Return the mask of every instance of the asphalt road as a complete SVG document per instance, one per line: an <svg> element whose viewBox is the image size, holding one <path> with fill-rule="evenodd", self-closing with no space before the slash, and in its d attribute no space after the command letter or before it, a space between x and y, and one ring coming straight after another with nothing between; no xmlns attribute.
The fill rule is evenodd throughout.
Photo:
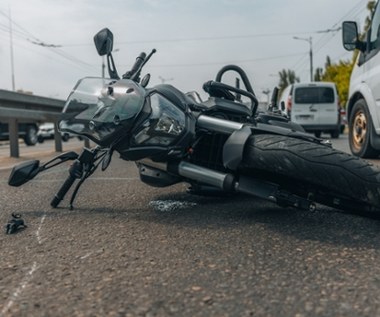
<svg viewBox="0 0 380 317"><path fill-rule="evenodd" d="M111 165L105 172L97 171L81 188L73 212L68 209L68 199L64 200L60 208L52 209L49 202L67 175L67 165L45 173L19 189L7 186L8 169L0 169L0 223L6 224L12 212L20 212L29 227L13 235L0 234L0 316L296 316L380 316L380 220L336 211L328 208L320 207L314 212L285 209L263 201L246 197L202 197L185 194L186 184L162 189L149 187L139 181L137 171L133 163L121 161L115 155ZM333 145L347 149L347 144L343 138Z"/></svg>

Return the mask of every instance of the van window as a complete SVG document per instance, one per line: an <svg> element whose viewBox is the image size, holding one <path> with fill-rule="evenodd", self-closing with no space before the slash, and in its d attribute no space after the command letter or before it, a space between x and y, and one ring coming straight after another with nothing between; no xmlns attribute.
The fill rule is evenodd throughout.
<svg viewBox="0 0 380 317"><path fill-rule="evenodd" d="M378 5L372 18L371 31L370 35L371 49L379 48L379 44L380 30L380 8Z"/></svg>
<svg viewBox="0 0 380 317"><path fill-rule="evenodd" d="M332 88L328 87L306 87L302 88L297 88L295 91L295 97L294 102L297 103L301 104L320 103L334 103L334 91Z"/></svg>

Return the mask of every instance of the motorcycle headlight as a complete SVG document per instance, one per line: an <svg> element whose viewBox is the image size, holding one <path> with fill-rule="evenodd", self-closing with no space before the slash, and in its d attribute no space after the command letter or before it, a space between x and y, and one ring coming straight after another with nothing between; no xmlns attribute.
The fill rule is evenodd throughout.
<svg viewBox="0 0 380 317"><path fill-rule="evenodd" d="M157 93L153 93L147 100L150 104L151 112L147 120L142 124L142 128L134 136L134 143L141 145L149 145L166 146L171 145L182 135L186 128L185 121L185 114L166 98Z"/></svg>

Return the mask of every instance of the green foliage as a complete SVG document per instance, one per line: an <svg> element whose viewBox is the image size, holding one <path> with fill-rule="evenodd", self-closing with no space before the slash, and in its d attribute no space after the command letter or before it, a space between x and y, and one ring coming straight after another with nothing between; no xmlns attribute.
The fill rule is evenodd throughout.
<svg viewBox="0 0 380 317"><path fill-rule="evenodd" d="M355 49L351 60L345 61L341 60L333 64L329 56L326 57L326 62L324 68L316 68L314 76L314 81L323 81L334 82L337 86L341 106L345 107L347 102L349 90L350 76L359 51ZM298 77L296 77L295 72L291 70L287 70L283 69L279 74L280 79L279 82L280 95L285 88L289 85L300 81ZM360 34L360 39L364 40L366 32L367 32L370 26L371 20L376 4L376 0L368 0L367 7L369 14L365 21L365 25L363 33Z"/></svg>
<svg viewBox="0 0 380 317"><path fill-rule="evenodd" d="M301 82L300 81L299 77L296 76L295 72L291 70L287 70L283 69L283 70L279 72L279 85L278 83L279 89L279 95L281 95L282 91L288 86L297 82Z"/></svg>
<svg viewBox="0 0 380 317"><path fill-rule="evenodd" d="M366 18L365 22L364 33L364 35L366 31L367 32L370 26L371 20L373 14L375 9L376 1L374 0L370 0L367 4L367 9L369 10L369 14Z"/></svg>
<svg viewBox="0 0 380 317"><path fill-rule="evenodd" d="M314 75L314 81L322 81L323 72L323 68L317 68Z"/></svg>
<svg viewBox="0 0 380 317"><path fill-rule="evenodd" d="M327 66L321 77L321 81L334 82L337 86L341 107L345 107L348 98L350 78L354 63L351 61L342 61L342 60L337 63L328 65Z"/></svg>

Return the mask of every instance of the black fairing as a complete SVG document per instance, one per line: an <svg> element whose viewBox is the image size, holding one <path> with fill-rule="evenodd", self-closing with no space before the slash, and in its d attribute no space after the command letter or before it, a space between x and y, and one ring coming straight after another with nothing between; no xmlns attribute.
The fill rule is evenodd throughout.
<svg viewBox="0 0 380 317"><path fill-rule="evenodd" d="M151 113L151 107L147 102L144 106L137 122L135 122L135 128L131 133L131 135L118 145L116 149L119 152L122 159L134 161L146 158L150 158L156 161L164 161L170 158L180 158L186 155L186 151L193 140L195 135L195 126L196 120L189 109L194 102L193 100L174 87L170 85L165 84L156 86L152 89L148 90L148 96L157 93L167 99L185 115L185 129L181 135L175 143L168 146L146 145L137 144L133 136L138 133L143 125L144 121L148 119Z"/></svg>
<svg viewBox="0 0 380 317"><path fill-rule="evenodd" d="M233 133L231 135L227 140L223 147L223 163L225 167L231 170L236 170L240 164L243 158L243 155L246 142L252 134L251 127L245 126L239 130L237 130Z"/></svg>

